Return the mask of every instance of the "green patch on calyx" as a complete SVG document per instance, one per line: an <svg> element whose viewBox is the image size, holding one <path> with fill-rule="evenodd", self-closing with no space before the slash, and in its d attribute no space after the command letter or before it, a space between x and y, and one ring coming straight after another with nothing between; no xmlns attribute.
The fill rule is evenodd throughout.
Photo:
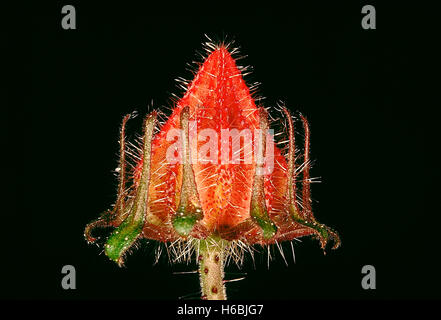
<svg viewBox="0 0 441 320"><path fill-rule="evenodd" d="M112 260L122 266L124 253L132 246L141 234L144 225L145 217L148 212L148 196L150 177L151 143L156 122L156 113L154 112L149 115L145 121L144 132L143 161L141 176L134 200L127 217L114 231L108 239L105 246L105 254Z"/></svg>
<svg viewBox="0 0 441 320"><path fill-rule="evenodd" d="M264 184L264 171L266 144L268 126L267 113L263 108L259 108L260 128L260 136L257 140L259 144L254 146L257 150L256 155L257 155L256 164L251 197L250 215L253 220L258 224L262 231L262 235L265 240L271 239L277 233L277 228L270 218L268 214L265 201Z"/></svg>
<svg viewBox="0 0 441 320"><path fill-rule="evenodd" d="M191 159L189 136L189 127L190 109L187 105L181 112L180 117L182 152L181 164L182 176L182 180L179 206L177 211L172 220L172 223L175 230L179 235L185 237L189 235L193 229L196 222L203 217L202 210L194 176L194 173L190 159Z"/></svg>

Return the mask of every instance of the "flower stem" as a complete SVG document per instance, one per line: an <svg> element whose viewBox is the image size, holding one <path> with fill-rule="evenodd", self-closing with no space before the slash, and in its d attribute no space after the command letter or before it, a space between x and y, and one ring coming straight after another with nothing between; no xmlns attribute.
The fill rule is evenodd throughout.
<svg viewBox="0 0 441 320"><path fill-rule="evenodd" d="M224 282L224 262L226 242L223 240L207 239L205 240L201 240L198 259L199 265L200 282L202 294L202 299L213 300L227 300Z"/></svg>

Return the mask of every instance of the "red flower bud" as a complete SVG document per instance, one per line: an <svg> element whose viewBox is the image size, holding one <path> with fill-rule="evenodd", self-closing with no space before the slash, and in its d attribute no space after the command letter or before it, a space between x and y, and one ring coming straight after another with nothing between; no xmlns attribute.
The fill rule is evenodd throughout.
<svg viewBox="0 0 441 320"><path fill-rule="evenodd" d="M286 123L289 146L287 154L278 147L271 129L271 121L264 107L258 106L243 78L241 70L226 45L220 45L211 51L188 86L184 95L175 105L172 113L162 125L158 127L156 112L151 113L145 120L143 141L134 170L127 172L125 129L129 116L125 117L122 125L120 147L119 193L115 206L101 217L86 227L85 237L91 242L97 240L91 236L92 229L98 226L112 226L116 227L105 246L105 252L113 260L122 265L124 255L137 239L144 238L165 242L195 241L209 239L227 243L259 244L266 245L313 234L320 240L323 250L329 239L333 239L337 248L340 242L338 235L329 228L317 222L312 212L310 194L310 161L309 157L310 139L309 125L305 117L299 116L304 135L303 154L296 152L297 145L294 121L288 109L282 107L281 114ZM205 275L212 274L204 267Z"/></svg>

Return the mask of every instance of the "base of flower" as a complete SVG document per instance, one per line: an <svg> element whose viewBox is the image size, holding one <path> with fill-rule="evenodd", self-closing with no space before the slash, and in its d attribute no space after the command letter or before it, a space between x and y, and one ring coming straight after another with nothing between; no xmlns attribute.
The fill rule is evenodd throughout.
<svg viewBox="0 0 441 320"><path fill-rule="evenodd" d="M201 284L202 299L209 300L227 300L224 279L225 250L228 244L225 240L210 238L200 241L198 261L199 265L200 286Z"/></svg>

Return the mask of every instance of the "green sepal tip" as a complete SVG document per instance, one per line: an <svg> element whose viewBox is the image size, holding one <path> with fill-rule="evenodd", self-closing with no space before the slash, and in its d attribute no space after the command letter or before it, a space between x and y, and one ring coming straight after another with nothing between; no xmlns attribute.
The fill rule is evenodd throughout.
<svg viewBox="0 0 441 320"><path fill-rule="evenodd" d="M120 265L122 264L122 257L127 249L131 247L137 239L141 233L143 228L143 220L138 223L131 223L126 220L114 231L108 239L105 246L105 254L112 260Z"/></svg>

